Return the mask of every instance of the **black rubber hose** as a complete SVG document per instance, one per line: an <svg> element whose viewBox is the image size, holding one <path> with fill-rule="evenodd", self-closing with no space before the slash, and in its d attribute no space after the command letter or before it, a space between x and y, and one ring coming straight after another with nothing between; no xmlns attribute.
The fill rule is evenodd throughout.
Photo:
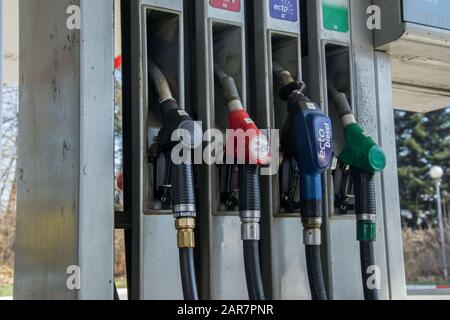
<svg viewBox="0 0 450 320"><path fill-rule="evenodd" d="M379 294L377 289L369 289L368 282L370 275L367 271L369 267L373 266L375 265L374 242L372 241L360 241L361 271L362 272L363 286L365 300L371 301L374 300L379 300Z"/></svg>
<svg viewBox="0 0 450 320"><path fill-rule="evenodd" d="M305 248L306 255L307 269L312 300L316 300L321 301L327 300L327 295L323 278L320 250L320 246L314 246L306 245Z"/></svg>
<svg viewBox="0 0 450 320"><path fill-rule="evenodd" d="M261 202L260 179L257 165L239 165L239 208L241 212L248 211L261 211ZM265 300L265 297L261 272L261 268L259 248L259 240L243 240L245 270L249 299L253 301Z"/></svg>
<svg viewBox="0 0 450 320"><path fill-rule="evenodd" d="M375 189L374 174L356 169L353 169L354 173L355 191L355 207L357 215L376 215L376 196ZM373 239L360 239L360 254L362 278L365 300L378 300L379 296L378 289L368 288L368 280L370 276L368 272L369 267L375 266L375 261L374 246L375 234Z"/></svg>
<svg viewBox="0 0 450 320"><path fill-rule="evenodd" d="M261 268L259 252L259 241L253 240L245 240L243 243L244 251L244 255L245 269L249 299L252 301L260 301L265 300L264 290L263 285L261 273Z"/></svg>
<svg viewBox="0 0 450 320"><path fill-rule="evenodd" d="M356 215L376 215L376 198L374 176L372 173L364 172L360 170L356 169L352 169L354 173L355 199L355 205Z"/></svg>
<svg viewBox="0 0 450 320"><path fill-rule="evenodd" d="M239 207L240 211L256 211L261 210L261 202L260 179L257 165L239 165Z"/></svg>
<svg viewBox="0 0 450 320"><path fill-rule="evenodd" d="M179 164L181 165L172 164L172 173L171 171L173 191L172 194L173 205L195 205L195 194L194 183L193 166L189 164Z"/></svg>
<svg viewBox="0 0 450 320"><path fill-rule="evenodd" d="M180 265L183 291L184 299L188 301L194 301L199 299L198 295L196 275L195 271L194 250L193 248L179 248L180 261Z"/></svg>
<svg viewBox="0 0 450 320"><path fill-rule="evenodd" d="M193 166L189 164L179 164L181 165L172 164L172 180L173 188L172 197L173 205L195 205L195 192L194 187ZM189 301L198 300L198 293L195 269L194 248L179 248L182 284L184 299ZM184 212L181 214L188 215L196 212Z"/></svg>

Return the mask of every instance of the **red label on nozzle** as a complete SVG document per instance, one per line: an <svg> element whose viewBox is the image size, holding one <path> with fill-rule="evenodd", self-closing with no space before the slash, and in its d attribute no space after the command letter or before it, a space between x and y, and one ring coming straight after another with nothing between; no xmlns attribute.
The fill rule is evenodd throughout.
<svg viewBox="0 0 450 320"><path fill-rule="evenodd" d="M239 0L210 0L210 5L215 8L222 9L235 12L240 12L241 8L241 1Z"/></svg>

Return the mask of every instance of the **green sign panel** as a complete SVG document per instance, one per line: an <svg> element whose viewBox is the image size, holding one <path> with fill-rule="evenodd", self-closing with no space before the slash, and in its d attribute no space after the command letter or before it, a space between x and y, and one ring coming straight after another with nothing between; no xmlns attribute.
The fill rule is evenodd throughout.
<svg viewBox="0 0 450 320"><path fill-rule="evenodd" d="M328 30L333 31L345 33L349 31L349 9L348 0L323 0L323 14L324 28Z"/></svg>

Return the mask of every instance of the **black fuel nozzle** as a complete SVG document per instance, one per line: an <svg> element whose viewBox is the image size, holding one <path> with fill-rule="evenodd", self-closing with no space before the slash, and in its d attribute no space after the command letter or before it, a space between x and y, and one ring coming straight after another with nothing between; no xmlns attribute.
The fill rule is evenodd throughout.
<svg viewBox="0 0 450 320"><path fill-rule="evenodd" d="M281 196L280 199L280 205L282 209L285 213L290 213L297 212L301 207L301 203L298 195L298 187L300 180L300 171L296 162L293 157L284 157L282 164L279 171L280 191Z"/></svg>
<svg viewBox="0 0 450 320"><path fill-rule="evenodd" d="M163 125L158 135L157 143L159 155L156 159L160 161L160 166L165 165L162 186L159 190L162 194L158 195L164 200L168 199L165 194L170 184L170 197L175 218L175 225L177 232L177 244L180 251L180 264L183 292L186 300L198 300L198 294L194 259L196 216L196 203L193 166L191 160L180 154L172 154L174 147L180 144L184 144L183 153L186 149L190 151L202 144L202 129L179 105L172 95L168 81L162 71L149 59L149 73L154 83L160 102L160 108ZM180 165L172 156L183 157Z"/></svg>
<svg viewBox="0 0 450 320"><path fill-rule="evenodd" d="M335 169L332 174L335 188L335 207L339 209L341 214L348 214L355 211L355 199L353 177L351 167L339 161Z"/></svg>
<svg viewBox="0 0 450 320"><path fill-rule="evenodd" d="M239 205L239 197L238 174L238 166L235 164L224 164L219 166L220 176L220 195L221 203L230 211L236 211Z"/></svg>

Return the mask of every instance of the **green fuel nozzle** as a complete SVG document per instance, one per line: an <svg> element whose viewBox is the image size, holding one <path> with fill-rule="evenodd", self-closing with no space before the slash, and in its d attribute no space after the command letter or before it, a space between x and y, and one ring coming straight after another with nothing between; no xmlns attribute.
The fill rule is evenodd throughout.
<svg viewBox="0 0 450 320"><path fill-rule="evenodd" d="M345 148L338 157L338 160L350 166L367 172L374 173L383 171L386 166L386 157L384 152L377 144L374 140L356 121L347 98L345 94L339 92L330 86L329 91L340 115L344 128L344 132Z"/></svg>

